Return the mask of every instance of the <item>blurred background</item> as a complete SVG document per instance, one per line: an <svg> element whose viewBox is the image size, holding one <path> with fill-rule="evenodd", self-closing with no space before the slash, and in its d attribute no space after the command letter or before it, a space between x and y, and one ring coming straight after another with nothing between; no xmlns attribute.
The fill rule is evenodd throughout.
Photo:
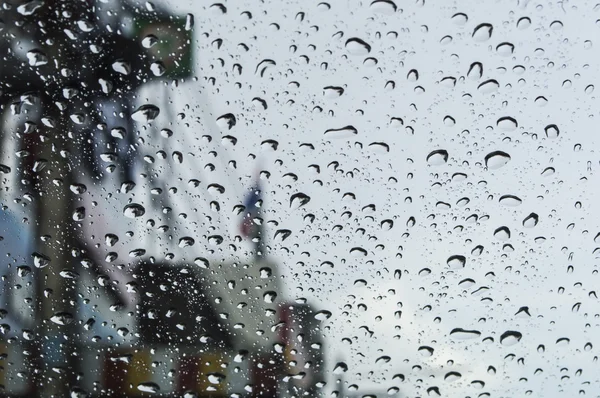
<svg viewBox="0 0 600 398"><path fill-rule="evenodd" d="M0 254L0 395L10 397L290 397L555 396L598 395L597 271L600 208L596 204L597 134L598 103L594 86L600 63L593 55L600 19L600 7L592 2L392 0L295 1L87 0L0 1Z"/></svg>
<svg viewBox="0 0 600 398"><path fill-rule="evenodd" d="M162 3L126 1L34 1L3 2L0 48L2 53L1 75L3 204L2 225L2 367L0 374L3 396L142 396L147 395L199 397L319 395L316 383L323 383L322 337L315 309L305 300L293 300L282 293L279 264L264 251L260 169L246 175L221 142L219 120L229 129L237 122L232 114L216 119L211 112L211 100L200 84L199 57L194 15ZM187 96L185 106L177 100ZM163 122L154 123L160 113Z"/></svg>

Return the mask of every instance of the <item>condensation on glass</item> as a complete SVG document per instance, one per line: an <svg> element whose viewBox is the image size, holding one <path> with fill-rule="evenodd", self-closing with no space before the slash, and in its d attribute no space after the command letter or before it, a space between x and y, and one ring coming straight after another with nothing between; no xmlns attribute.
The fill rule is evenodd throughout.
<svg viewBox="0 0 600 398"><path fill-rule="evenodd" d="M8 0L0 3L0 253L0 386L4 397L78 397L137 396L285 398L300 397L416 397L595 396L599 394L597 348L600 233L597 193L599 103L594 89L600 66L595 50L600 32L600 4L588 2L378 0L331 2L136 0Z"/></svg>

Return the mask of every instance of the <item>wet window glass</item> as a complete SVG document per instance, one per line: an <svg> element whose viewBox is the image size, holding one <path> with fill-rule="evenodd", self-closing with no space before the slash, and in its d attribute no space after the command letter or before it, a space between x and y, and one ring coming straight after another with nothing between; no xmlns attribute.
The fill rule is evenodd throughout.
<svg viewBox="0 0 600 398"><path fill-rule="evenodd" d="M598 396L600 209L598 205L598 101L595 90L600 67L595 47L600 36L600 2L531 0L446 2L439 0L252 1L156 0L0 0L0 395L10 397L175 397L296 398Z"/></svg>

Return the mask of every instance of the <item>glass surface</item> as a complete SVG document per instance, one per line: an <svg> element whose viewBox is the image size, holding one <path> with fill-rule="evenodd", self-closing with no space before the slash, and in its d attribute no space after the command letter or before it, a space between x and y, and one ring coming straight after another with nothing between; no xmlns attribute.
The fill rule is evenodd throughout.
<svg viewBox="0 0 600 398"><path fill-rule="evenodd" d="M426 0L264 1L0 0L0 252L0 395L12 397L382 397L566 397L599 395L598 366L600 211L598 204L598 101L595 90L600 63L595 47L600 36L600 4L584 1L459 1Z"/></svg>

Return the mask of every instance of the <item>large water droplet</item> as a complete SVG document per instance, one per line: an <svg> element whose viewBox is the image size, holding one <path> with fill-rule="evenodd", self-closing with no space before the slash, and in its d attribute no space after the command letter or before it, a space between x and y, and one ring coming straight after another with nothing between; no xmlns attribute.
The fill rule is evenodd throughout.
<svg viewBox="0 0 600 398"><path fill-rule="evenodd" d="M500 338L500 342L502 345L509 346L513 345L517 343L521 340L522 336L521 332L515 331L507 331L502 334Z"/></svg>
<svg viewBox="0 0 600 398"><path fill-rule="evenodd" d="M17 8L17 12L22 15L27 16L34 14L36 10L43 6L45 4L44 1L40 0L34 0L18 6Z"/></svg>
<svg viewBox="0 0 600 398"><path fill-rule="evenodd" d="M504 131L513 131L518 127L518 123L516 119L512 118L513 117L505 116L507 117L502 117L497 120L497 124L498 128Z"/></svg>
<svg viewBox="0 0 600 398"><path fill-rule="evenodd" d="M462 377L460 373L452 371L445 374L447 375L444 376L444 380L448 382L452 382L458 380Z"/></svg>
<svg viewBox="0 0 600 398"><path fill-rule="evenodd" d="M67 325L73 322L73 316L71 313L65 312L58 312L53 315L49 320L56 324L62 326Z"/></svg>
<svg viewBox="0 0 600 398"><path fill-rule="evenodd" d="M263 298L266 303L273 303L277 297L277 293L273 291L268 291L264 293Z"/></svg>
<svg viewBox="0 0 600 398"><path fill-rule="evenodd" d="M452 22L457 25L461 26L465 25L468 21L468 17L467 14L463 13L455 13L451 18Z"/></svg>
<svg viewBox="0 0 600 398"><path fill-rule="evenodd" d="M501 204L507 206L514 207L519 206L522 202L522 200L516 196L512 195L504 195L500 197L499 202Z"/></svg>
<svg viewBox="0 0 600 398"><path fill-rule="evenodd" d="M195 244L195 240L191 237L183 237L179 239L179 241L178 246L181 248L192 246Z"/></svg>
<svg viewBox="0 0 600 398"><path fill-rule="evenodd" d="M262 78L263 77L267 69L271 67L276 66L276 62L274 60L268 59L263 59L257 66L255 72L255 74L259 74Z"/></svg>
<svg viewBox="0 0 600 398"><path fill-rule="evenodd" d="M424 357L430 357L434 354L434 350L432 347L426 346L422 346L418 348L418 352Z"/></svg>
<svg viewBox="0 0 600 398"><path fill-rule="evenodd" d="M184 29L187 31L189 31L193 29L195 21L194 20L194 15L190 13L189 12L186 16L186 19Z"/></svg>
<svg viewBox="0 0 600 398"><path fill-rule="evenodd" d="M124 75L128 75L131 73L132 69L130 63L120 59L113 62L112 67L113 70Z"/></svg>
<svg viewBox="0 0 600 398"><path fill-rule="evenodd" d="M46 65L48 62L48 58L46 54L39 50L35 49L27 52L27 56L29 63L30 66L39 66Z"/></svg>
<svg viewBox="0 0 600 398"><path fill-rule="evenodd" d="M502 56L509 56L513 54L514 50L514 45L508 42L504 42L499 44L496 48L497 53Z"/></svg>
<svg viewBox="0 0 600 398"><path fill-rule="evenodd" d="M216 121L218 126L222 129L225 129L230 130L236 125L237 121L235 116L231 113L228 113L218 117Z"/></svg>
<svg viewBox="0 0 600 398"><path fill-rule="evenodd" d="M494 231L494 237L497 239L502 240L506 240L510 239L511 234L509 228L505 227L507 226L503 226L498 228Z"/></svg>
<svg viewBox="0 0 600 398"><path fill-rule="evenodd" d="M547 137L553 139L551 138L556 138L558 137L560 133L559 129L556 124L549 124L551 125L547 125L544 130Z"/></svg>
<svg viewBox="0 0 600 398"><path fill-rule="evenodd" d="M450 268L455 269L459 269L464 268L465 264L466 264L466 260L465 256L459 255L452 255L454 256L450 256L447 260L447 264Z"/></svg>
<svg viewBox="0 0 600 398"><path fill-rule="evenodd" d="M493 26L491 24L487 23L483 23L477 26L476 26L472 34L472 38L476 41L479 42L483 42L488 40L491 38L493 30Z"/></svg>
<svg viewBox="0 0 600 398"><path fill-rule="evenodd" d="M145 382L137 385L137 389L140 391L150 393L157 393L161 390L160 389L159 385L153 382Z"/></svg>
<svg viewBox="0 0 600 398"><path fill-rule="evenodd" d="M134 203L133 203L126 205L123 210L123 213L126 217L131 218L135 218L143 216L145 213L145 209L142 205Z"/></svg>
<svg viewBox="0 0 600 398"><path fill-rule="evenodd" d="M532 228L536 226L537 225L539 220L539 216L535 213L530 213L523 221L522 223L524 227L528 228Z"/></svg>
<svg viewBox="0 0 600 398"><path fill-rule="evenodd" d="M450 332L450 336L454 339L459 340L463 340L475 338L479 337L482 333L476 330L467 330L460 328L455 328Z"/></svg>
<svg viewBox="0 0 600 398"><path fill-rule="evenodd" d="M342 374L348 371L348 367L346 363L342 362L338 362L335 366L333 372L335 374Z"/></svg>
<svg viewBox="0 0 600 398"><path fill-rule="evenodd" d="M435 150L428 154L426 159L429 164L432 165L441 165L446 163L449 155L447 151L442 149L443 150Z"/></svg>
<svg viewBox="0 0 600 398"><path fill-rule="evenodd" d="M517 28L523 30L527 28L531 25L531 19L528 17L521 17L517 22Z"/></svg>
<svg viewBox="0 0 600 398"><path fill-rule="evenodd" d="M510 155L502 151L495 151L490 153L485 156L485 163L486 167L491 170L495 170L500 168L507 164L511 159Z"/></svg>
<svg viewBox="0 0 600 398"><path fill-rule="evenodd" d="M49 257L43 254L42 254L35 252L32 255L34 262L34 266L41 269L49 265L50 261L51 261Z"/></svg>
<svg viewBox="0 0 600 398"><path fill-rule="evenodd" d="M351 55L364 55L368 54L371 50L371 46L361 39L359 38L351 38L346 41L345 46L348 51Z"/></svg>
<svg viewBox="0 0 600 398"><path fill-rule="evenodd" d="M162 76L166 71L167 70L164 64L160 61L155 61L150 64L150 69L154 76Z"/></svg>
<svg viewBox="0 0 600 398"><path fill-rule="evenodd" d="M219 384L223 382L226 378L226 376L220 373L209 373L207 376L208 381L212 384Z"/></svg>
<svg viewBox="0 0 600 398"><path fill-rule="evenodd" d="M478 86L478 90L482 93L485 94L489 94L497 91L499 87L499 83L495 80L493 78L482 83Z"/></svg>
<svg viewBox="0 0 600 398"><path fill-rule="evenodd" d="M323 94L325 98L331 99L339 97L344 93L344 89L342 87L336 86L327 86L323 88Z"/></svg>
<svg viewBox="0 0 600 398"><path fill-rule="evenodd" d="M483 76L483 64L480 62L473 62L469 68L469 70L467 73L467 77L472 80L476 80L481 79L481 76Z"/></svg>
<svg viewBox="0 0 600 398"><path fill-rule="evenodd" d="M155 119L159 114L160 110L157 106L150 104L146 104L139 107L131 116L132 119L138 122L142 123L146 123L151 121Z"/></svg>
<svg viewBox="0 0 600 398"><path fill-rule="evenodd" d="M290 198L290 207L294 209L300 208L301 207L307 204L311 199L308 195L305 194L300 192L300 193L293 194Z"/></svg>
<svg viewBox="0 0 600 398"><path fill-rule="evenodd" d="M370 4L370 9L375 12L390 15L396 12L397 8L396 4L393 1L389 0L375 0Z"/></svg>
<svg viewBox="0 0 600 398"><path fill-rule="evenodd" d="M329 129L325 131L324 135L328 138L335 139L339 139L348 138L352 137L358 133L357 129L350 125L336 129Z"/></svg>
<svg viewBox="0 0 600 398"><path fill-rule="evenodd" d="M142 43L141 41L143 47L148 49L154 46L158 41L158 37L152 34L149 34L142 39Z"/></svg>
<svg viewBox="0 0 600 398"><path fill-rule="evenodd" d="M333 314L329 311L325 310L320 310L322 311L318 311L314 316L314 318L320 321L323 321L329 319L332 315Z"/></svg>

